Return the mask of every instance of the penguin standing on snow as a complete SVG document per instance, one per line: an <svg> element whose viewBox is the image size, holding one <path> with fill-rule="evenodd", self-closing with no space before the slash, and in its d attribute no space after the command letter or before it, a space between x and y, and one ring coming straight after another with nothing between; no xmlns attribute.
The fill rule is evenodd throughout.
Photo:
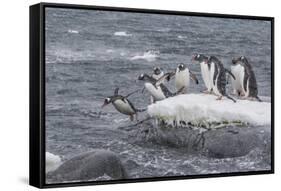
<svg viewBox="0 0 281 191"><path fill-rule="evenodd" d="M199 63L201 68L201 72L204 83L207 89L204 91L202 92L207 93L211 93L212 91L212 83L210 73L210 64L207 64L208 58L208 57L202 54L194 54L192 58L192 61L195 61Z"/></svg>
<svg viewBox="0 0 281 191"><path fill-rule="evenodd" d="M245 56L242 56L237 59L233 59L232 61L233 65L240 65L241 67L241 69L239 71L240 81L239 81L243 91L244 97L245 98L253 98L259 101L261 101L261 100L258 96L258 89L255 74L252 68L252 67Z"/></svg>
<svg viewBox="0 0 281 191"><path fill-rule="evenodd" d="M221 100L223 96L224 96L233 101L234 102L236 102L236 100L226 94L226 72L230 74L233 79L235 79L235 76L228 70L223 67L223 65L219 59L218 59L214 56L210 56L207 63L205 64L210 64L210 71L212 82L213 92L218 96L217 100Z"/></svg>
<svg viewBox="0 0 281 191"><path fill-rule="evenodd" d="M179 64L176 70L175 75L175 84L177 91L180 91L180 89L182 93L187 93L187 89L189 88L190 82L190 78L197 84L199 83L197 78L196 77L183 63Z"/></svg>
<svg viewBox="0 0 281 191"><path fill-rule="evenodd" d="M137 120L137 114L138 112L142 112L145 110L136 109L134 106L127 98L135 92L133 92L129 94L126 96L119 95L118 92L119 88L116 88L114 92L114 95L106 98L104 101L104 103L102 106L102 108L111 103L112 103L116 110L123 114L128 115L130 116L130 120L133 121L134 119L134 117L135 115Z"/></svg>
<svg viewBox="0 0 281 191"><path fill-rule="evenodd" d="M233 91L233 95L241 96L245 96L245 92L242 86L243 84L244 77L245 73L245 68L244 68L242 63L239 62L234 59L233 58L231 68L231 72L235 77L235 79L231 78L231 83Z"/></svg>

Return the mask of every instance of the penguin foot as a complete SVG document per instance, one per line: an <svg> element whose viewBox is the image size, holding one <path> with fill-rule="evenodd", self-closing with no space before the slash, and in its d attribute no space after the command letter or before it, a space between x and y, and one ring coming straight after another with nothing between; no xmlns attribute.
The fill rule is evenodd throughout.
<svg viewBox="0 0 281 191"><path fill-rule="evenodd" d="M203 93L207 94L211 94L211 91L207 89L207 90L200 91Z"/></svg>
<svg viewBox="0 0 281 191"><path fill-rule="evenodd" d="M222 100L222 96L220 96L215 100Z"/></svg>

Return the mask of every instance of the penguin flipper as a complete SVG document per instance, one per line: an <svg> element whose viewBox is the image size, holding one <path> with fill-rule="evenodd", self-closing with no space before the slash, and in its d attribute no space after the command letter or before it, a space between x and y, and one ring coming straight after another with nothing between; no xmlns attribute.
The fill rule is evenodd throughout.
<svg viewBox="0 0 281 191"><path fill-rule="evenodd" d="M139 89L137 90L132 92L126 95L125 98L127 98L132 95L141 90Z"/></svg>
<svg viewBox="0 0 281 191"><path fill-rule="evenodd" d="M172 73L166 73L155 82L155 86L158 86L164 82L165 80L170 81L170 80L175 74L175 72L170 72Z"/></svg>
<svg viewBox="0 0 281 191"><path fill-rule="evenodd" d="M226 73L228 73L235 81L236 79L233 73L227 69L225 69Z"/></svg>
<svg viewBox="0 0 281 191"><path fill-rule="evenodd" d="M115 96L118 95L119 88L117 88L119 87L115 88L114 93Z"/></svg>
<svg viewBox="0 0 281 191"><path fill-rule="evenodd" d="M185 87L180 88L176 93L175 91L174 96L178 95L179 94L183 91Z"/></svg>
<svg viewBox="0 0 281 191"><path fill-rule="evenodd" d="M258 100L256 101L263 102L258 96L254 97Z"/></svg>
<svg viewBox="0 0 281 191"><path fill-rule="evenodd" d="M199 82L195 74L193 74L189 69L190 77L196 84L199 84Z"/></svg>

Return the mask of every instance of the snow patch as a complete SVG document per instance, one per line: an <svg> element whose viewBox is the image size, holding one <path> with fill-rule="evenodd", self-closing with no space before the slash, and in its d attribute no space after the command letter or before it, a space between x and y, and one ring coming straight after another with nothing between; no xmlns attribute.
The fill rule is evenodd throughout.
<svg viewBox="0 0 281 191"><path fill-rule="evenodd" d="M223 98L222 100L216 100L216 96L212 95L200 94L186 94L184 95L180 95L162 100L148 106L148 114L152 117L154 117L162 119L169 123L175 121L179 124L180 121L195 123L201 123L208 122L206 123L229 122L236 122L247 123L253 125L271 125L271 103L267 102L261 102L245 100L239 100L235 103L227 98Z"/></svg>
<svg viewBox="0 0 281 191"><path fill-rule="evenodd" d="M48 152L46 152L46 173L48 173L48 172L56 170L62 163L61 158L58 156Z"/></svg>

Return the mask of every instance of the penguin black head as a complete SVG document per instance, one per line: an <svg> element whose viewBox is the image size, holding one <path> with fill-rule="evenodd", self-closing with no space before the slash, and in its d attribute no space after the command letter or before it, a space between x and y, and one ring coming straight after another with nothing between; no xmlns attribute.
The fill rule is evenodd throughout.
<svg viewBox="0 0 281 191"><path fill-rule="evenodd" d="M210 56L207 61L206 64L211 64L212 62L215 63L220 63L219 59L218 58L214 56Z"/></svg>
<svg viewBox="0 0 281 191"><path fill-rule="evenodd" d="M143 74L139 75L138 80L144 80L145 76L146 75Z"/></svg>
<svg viewBox="0 0 281 191"><path fill-rule="evenodd" d="M192 61L198 61L199 63L203 62L207 62L208 58L208 57L202 54L197 54L197 53L192 56Z"/></svg>
<svg viewBox="0 0 281 191"><path fill-rule="evenodd" d="M161 73L161 69L158 67L154 67L153 72L155 75L159 75Z"/></svg>
<svg viewBox="0 0 281 191"><path fill-rule="evenodd" d="M238 61L238 59L233 58L232 61L232 65L236 65Z"/></svg>
<svg viewBox="0 0 281 191"><path fill-rule="evenodd" d="M101 107L103 108L104 107L112 102L112 99L110 97L106 97L108 98L105 98L104 103Z"/></svg>
<svg viewBox="0 0 281 191"><path fill-rule="evenodd" d="M240 61L244 63L248 63L248 61L246 57L245 56L241 56L239 59Z"/></svg>
<svg viewBox="0 0 281 191"><path fill-rule="evenodd" d="M185 70L186 66L185 68L185 65L182 63L178 65L178 69L181 71Z"/></svg>
<svg viewBox="0 0 281 191"><path fill-rule="evenodd" d="M236 59L232 59L232 64L235 65L240 62L244 63L245 64L249 63L248 62L247 58L244 56L242 56Z"/></svg>

